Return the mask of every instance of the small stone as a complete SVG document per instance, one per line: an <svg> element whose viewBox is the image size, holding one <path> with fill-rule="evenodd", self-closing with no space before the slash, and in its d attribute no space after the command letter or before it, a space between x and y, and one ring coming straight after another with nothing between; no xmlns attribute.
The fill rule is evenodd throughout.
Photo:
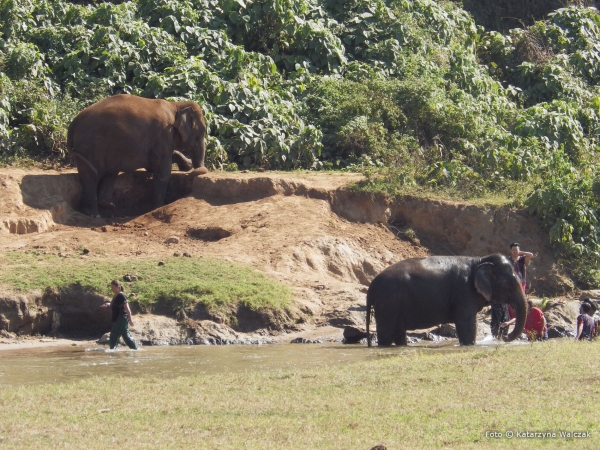
<svg viewBox="0 0 600 450"><path fill-rule="evenodd" d="M107 232L108 230L106 226L102 226L101 229L102 232Z"/></svg>
<svg viewBox="0 0 600 450"><path fill-rule="evenodd" d="M249 173L249 170L242 170L241 173Z"/></svg>
<svg viewBox="0 0 600 450"><path fill-rule="evenodd" d="M159 261L158 264L158 266L164 266L165 264L165 262L163 261Z"/></svg>
<svg viewBox="0 0 600 450"><path fill-rule="evenodd" d="M146 233L145 231L143 235L145 236L149 236L149 234L146 230Z"/></svg>
<svg viewBox="0 0 600 450"><path fill-rule="evenodd" d="M92 232L93 231L96 231L96 227L91 227Z"/></svg>
<svg viewBox="0 0 600 450"><path fill-rule="evenodd" d="M175 257L179 257L182 255L178 252L174 252L173 256Z"/></svg>
<svg viewBox="0 0 600 450"><path fill-rule="evenodd" d="M258 168L257 171L260 172L265 172L265 169L261 167L262 168Z"/></svg>
<svg viewBox="0 0 600 450"><path fill-rule="evenodd" d="M176 236L172 236L168 238L167 238L165 242L167 244L175 244L179 243L179 238Z"/></svg>
<svg viewBox="0 0 600 450"><path fill-rule="evenodd" d="M110 412L110 409L100 409L99 408L98 413L105 413Z"/></svg>
<svg viewBox="0 0 600 450"><path fill-rule="evenodd" d="M86 248L85 247L82 251L83 254L86 255L90 253L90 250Z"/></svg>
<svg viewBox="0 0 600 450"><path fill-rule="evenodd" d="M190 258L191 256L191 254L187 252L184 252L183 255L183 257L187 257Z"/></svg>

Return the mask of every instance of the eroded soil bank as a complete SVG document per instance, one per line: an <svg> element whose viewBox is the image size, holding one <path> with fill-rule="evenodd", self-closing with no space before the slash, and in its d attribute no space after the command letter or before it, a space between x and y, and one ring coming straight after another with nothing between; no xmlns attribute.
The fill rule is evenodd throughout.
<svg viewBox="0 0 600 450"><path fill-rule="evenodd" d="M482 255L505 251L509 242L519 241L523 248L537 253L528 270L532 298L550 296L574 299L572 284L555 263L546 235L528 214L509 208L482 207L459 203L406 197L395 201L350 191L347 186L361 179L360 174L214 173L199 177L174 172L169 187L169 205L150 211L150 176L143 171L120 176L115 188L116 217L108 219L90 218L75 211L81 195L76 172L0 169L0 252L36 250L60 255L66 265L70 258L83 258L81 247L112 260L134 261L138 258L162 258L176 254L202 255L250 265L293 288L295 305L289 313L251 314L241 308L223 316L190 312L178 315L137 315L135 336L145 343L251 343L281 341L342 340L344 326L363 327L366 289L373 277L390 264L406 258L433 254ZM108 313L98 311L98 305L107 298L76 291L57 293L42 286L35 292L16 294L3 285L0 297L0 329L5 337L36 334L66 336L99 336L110 328ZM574 317L573 307L556 304L563 329ZM485 310L480 316L480 338L489 332ZM416 332L414 338L436 339L425 332ZM453 336L445 326L437 335Z"/></svg>

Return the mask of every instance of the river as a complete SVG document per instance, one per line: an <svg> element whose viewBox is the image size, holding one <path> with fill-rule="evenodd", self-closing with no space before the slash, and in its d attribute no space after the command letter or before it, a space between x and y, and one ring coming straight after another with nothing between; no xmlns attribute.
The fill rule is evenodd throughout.
<svg viewBox="0 0 600 450"><path fill-rule="evenodd" d="M364 345L322 344L274 344L258 346L146 346L135 352L123 347L113 351L96 345L69 347L47 347L28 349L5 350L0 353L0 388L37 384L70 382L85 378L99 376L122 376L131 377L154 376L164 378L200 374L215 374L234 371L270 371L307 368L329 365L337 365L395 356L408 352L425 351L469 351L464 347L460 348L455 340L441 343L406 347L368 348ZM471 349L499 344L483 340Z"/></svg>

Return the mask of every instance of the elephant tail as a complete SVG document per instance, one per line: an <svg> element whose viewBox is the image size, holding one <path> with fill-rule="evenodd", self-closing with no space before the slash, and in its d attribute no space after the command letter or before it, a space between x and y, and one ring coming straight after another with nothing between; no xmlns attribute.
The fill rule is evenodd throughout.
<svg viewBox="0 0 600 450"><path fill-rule="evenodd" d="M75 157L76 161L81 162L82 162L93 172L96 177L97 179L98 177L98 173L94 166L93 166L89 160L79 153L72 150L69 152Z"/></svg>
<svg viewBox="0 0 600 450"><path fill-rule="evenodd" d="M371 291L370 288L367 292L366 301L366 325L367 341L368 347L372 347L372 336L370 332L370 323L371 317L372 303L370 293L371 295Z"/></svg>
<svg viewBox="0 0 600 450"><path fill-rule="evenodd" d="M80 153L74 151L73 147L74 135L76 126L77 116L70 125L68 130L67 139L67 149L72 156L74 157L77 162L82 162L86 166L93 172L96 177L98 177L98 173L96 169L87 158L86 158Z"/></svg>

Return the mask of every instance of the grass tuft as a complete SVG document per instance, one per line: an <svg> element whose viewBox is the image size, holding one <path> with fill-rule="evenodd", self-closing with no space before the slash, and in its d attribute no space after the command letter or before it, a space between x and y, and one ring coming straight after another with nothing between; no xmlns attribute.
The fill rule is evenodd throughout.
<svg viewBox="0 0 600 450"><path fill-rule="evenodd" d="M146 311L159 304L168 304L180 308L202 303L210 309L218 309L240 304L256 311L264 308L289 309L292 294L288 287L245 265L225 262L209 258L181 258L173 257L164 259L164 265L159 265L156 259L141 259L133 261L108 261L102 257L63 258L55 255L30 252L8 252L0 256L0 264L3 269L0 274L0 286L12 291L27 292L38 289L55 288L61 290L76 287L80 290L111 296L109 285L112 279L121 280L127 294L136 293L130 300ZM137 281L125 282L122 278L127 274L135 275Z"/></svg>

